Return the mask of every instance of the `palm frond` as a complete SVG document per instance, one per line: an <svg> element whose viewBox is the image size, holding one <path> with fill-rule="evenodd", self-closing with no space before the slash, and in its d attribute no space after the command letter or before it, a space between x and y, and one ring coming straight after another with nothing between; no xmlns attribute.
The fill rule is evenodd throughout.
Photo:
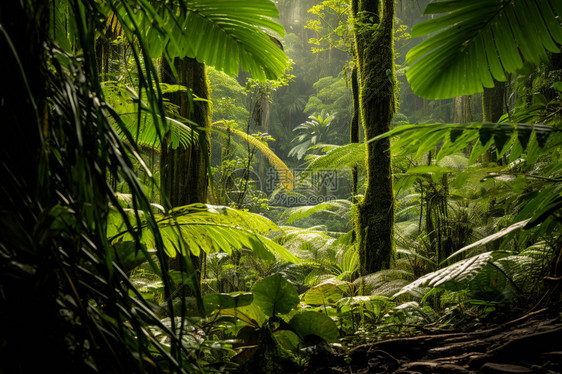
<svg viewBox="0 0 562 374"><path fill-rule="evenodd" d="M274 3L268 0L228 1L222 0L194 1L184 0L176 2L158 2L139 0L137 3L141 11L133 13L127 11L122 2L115 2L115 8L122 15L121 22L127 25L137 25L144 33L145 46L151 56L158 56L165 52L168 58L179 57L191 57L232 75L238 74L240 68L251 73L257 80L275 79L282 75L285 70L288 60L283 51L276 45L265 31L283 36L284 28L273 19L278 18L278 12Z"/></svg>
<svg viewBox="0 0 562 374"><path fill-rule="evenodd" d="M398 140L392 144L392 149L395 153L404 154L413 154L418 157L435 148L444 141L436 157L437 163L445 157L457 153L478 139L469 157L468 164L472 164L493 145L495 145L498 156L502 156L510 149L510 162L517 159L527 150L533 147L542 148L557 148L562 141L559 136L554 137L553 134L560 135L560 130L554 127L540 124L533 125L522 123L478 123L456 124L438 124L423 125L406 125L398 127L384 134L371 139L367 142L377 141L385 137L399 136ZM552 138L551 143L547 141Z"/></svg>
<svg viewBox="0 0 562 374"><path fill-rule="evenodd" d="M280 245L261 235L279 229L274 223L266 218L256 214L221 206L214 206L197 203L182 207L174 208L164 215L155 215L157 225L162 238L165 250L168 256L175 257L176 253L199 255L203 252L207 253L224 251L229 254L234 250L245 248L251 249L258 257L268 260L275 260L275 254L285 260L296 263L300 261L293 254ZM127 230L119 216L113 214L108 225L108 235L110 243L114 243L130 241L134 235L142 236L142 243L149 248L155 248L155 236L147 228L145 222L138 225L131 230Z"/></svg>
<svg viewBox="0 0 562 374"><path fill-rule="evenodd" d="M279 180L279 186L287 191L292 190L294 185L294 177L292 173L285 163L263 142L253 136L245 133L229 126L223 121L219 121L212 124L212 128L225 133L228 132L240 138L254 146L262 153L276 170Z"/></svg>
<svg viewBox="0 0 562 374"><path fill-rule="evenodd" d="M548 59L547 52L559 53L562 42L562 29L556 13L561 16L562 7L559 0L475 0L470 2L459 0L442 0L430 4L426 7L425 14L448 13L439 17L425 21L414 26L412 30L412 37L418 37L438 32L410 50L407 55L407 63L412 64L405 73L415 94L428 99L441 99L481 92L484 87L494 87L494 80L506 81L506 73L514 73L523 68L526 63L536 65Z"/></svg>
<svg viewBox="0 0 562 374"><path fill-rule="evenodd" d="M469 281L475 278L488 263L501 256L505 256L504 252L485 252L460 261L451 265L420 277L420 278L404 287L398 292L394 294L394 297L404 294L421 287L444 287L450 290L457 290L466 287Z"/></svg>

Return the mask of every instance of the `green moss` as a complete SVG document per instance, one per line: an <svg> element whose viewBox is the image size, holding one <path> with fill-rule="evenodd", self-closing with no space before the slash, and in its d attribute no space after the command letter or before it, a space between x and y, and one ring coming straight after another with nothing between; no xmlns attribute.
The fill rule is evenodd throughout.
<svg viewBox="0 0 562 374"><path fill-rule="evenodd" d="M357 8L359 16L356 20L358 27L356 35L356 46L359 77L361 114L366 140L388 131L396 108L393 37L394 33L394 0L384 0L380 1L360 1ZM377 142L370 142L367 147L367 185L364 199L358 207L355 225L360 253L362 272L366 274L389 268L394 262L394 244L393 235L394 213L394 199L392 185L392 174L390 144L388 138ZM352 9L357 5L352 3Z"/></svg>

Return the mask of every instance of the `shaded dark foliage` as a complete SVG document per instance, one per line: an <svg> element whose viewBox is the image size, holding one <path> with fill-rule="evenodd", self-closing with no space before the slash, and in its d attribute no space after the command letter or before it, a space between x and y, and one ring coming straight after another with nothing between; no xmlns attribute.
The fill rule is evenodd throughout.
<svg viewBox="0 0 562 374"><path fill-rule="evenodd" d="M146 210L149 225L154 230L158 248L162 245L148 202L136 177L129 156L138 154L132 146L125 146L113 128L109 116L113 113L101 97L93 55L71 56L58 49L41 25L48 24L48 1L39 1L34 3L4 2L0 6L1 46L9 69L7 82L0 87L0 120L6 130L2 143L0 213L0 373L33 372L51 367L59 372L178 372L196 368L184 362L187 354L178 343L180 338L164 327L141 297L131 297L136 291L119 265L119 260L106 240L106 218L111 205L119 207L107 178L110 172L125 182L132 192L134 211ZM71 3L75 12L80 46L93 45L95 26L83 17L90 10L86 1ZM148 332L147 325L156 325L172 337L170 347L161 345ZM165 274L166 261L159 261L161 268L154 266L154 272ZM137 250L144 250L136 236ZM133 225L121 211L129 227ZM164 281L169 294L169 285L165 276Z"/></svg>

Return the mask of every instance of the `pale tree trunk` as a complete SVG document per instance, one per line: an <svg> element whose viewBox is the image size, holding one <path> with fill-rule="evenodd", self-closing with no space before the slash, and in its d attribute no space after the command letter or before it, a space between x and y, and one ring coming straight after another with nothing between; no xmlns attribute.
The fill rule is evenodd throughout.
<svg viewBox="0 0 562 374"><path fill-rule="evenodd" d="M360 93L361 118L367 140L390 130L390 124L395 112L395 86L393 33L394 25L394 0L362 0L355 5L356 0L352 0L352 9L357 9L356 18L361 24L355 35ZM361 261L362 272L366 274L390 268L394 262L395 254L393 234L394 216L394 203L390 146L390 139L369 143L367 147L367 185L363 201L358 205L357 218L355 223Z"/></svg>
<svg viewBox="0 0 562 374"><path fill-rule="evenodd" d="M454 106L453 115L453 123L466 123L472 121L471 100L471 96L458 96L453 99Z"/></svg>
<svg viewBox="0 0 562 374"><path fill-rule="evenodd" d="M500 82L494 81L495 86L492 88L484 88L482 99L483 117L483 122L497 122L503 114L504 109L505 87L506 87L505 82ZM483 156L483 162L497 162L496 151L488 149Z"/></svg>

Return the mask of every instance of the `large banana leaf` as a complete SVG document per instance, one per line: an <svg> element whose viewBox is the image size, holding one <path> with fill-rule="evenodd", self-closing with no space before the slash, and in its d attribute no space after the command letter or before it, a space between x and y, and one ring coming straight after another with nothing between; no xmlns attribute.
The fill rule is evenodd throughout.
<svg viewBox="0 0 562 374"><path fill-rule="evenodd" d="M299 260L286 249L280 245L261 235L273 230L279 229L273 222L259 215L222 206L214 206L197 203L182 207L174 208L166 214L155 215L156 220L167 254L173 258L178 252L185 254L189 253L198 256L202 251L206 253L222 251L230 254L233 249L247 248L253 250L258 257L268 260L275 260L275 255L290 262L299 262ZM141 224L131 230L127 230L120 216L116 214L110 214L107 234L111 244L127 241L132 241L135 233L140 232L143 244L150 248L155 246L154 235L141 220Z"/></svg>
<svg viewBox="0 0 562 374"><path fill-rule="evenodd" d="M441 99L481 92L484 87L494 87L494 80L506 81L506 73L517 72L524 68L526 63L535 65L548 59L547 52L558 53L562 38L562 29L556 14L562 17L562 0L443 0L429 4L426 8L425 14L448 13L417 24L412 28L412 37L418 37L436 33L409 51L406 63L411 65L406 74L413 91L419 96L430 99Z"/></svg>
<svg viewBox="0 0 562 374"><path fill-rule="evenodd" d="M238 74L240 68L251 73L257 80L274 79L284 73L288 59L268 34L284 36L284 28L273 19L278 17L278 12L274 3L268 0L213 0L197 1L181 0L169 2L159 1L137 0L138 11L130 9L125 2L113 2L114 11L119 13L121 22L127 25L131 30L135 24L144 32L142 36L149 54L155 58L165 52L169 58L178 57L191 57L212 66L229 74Z"/></svg>

